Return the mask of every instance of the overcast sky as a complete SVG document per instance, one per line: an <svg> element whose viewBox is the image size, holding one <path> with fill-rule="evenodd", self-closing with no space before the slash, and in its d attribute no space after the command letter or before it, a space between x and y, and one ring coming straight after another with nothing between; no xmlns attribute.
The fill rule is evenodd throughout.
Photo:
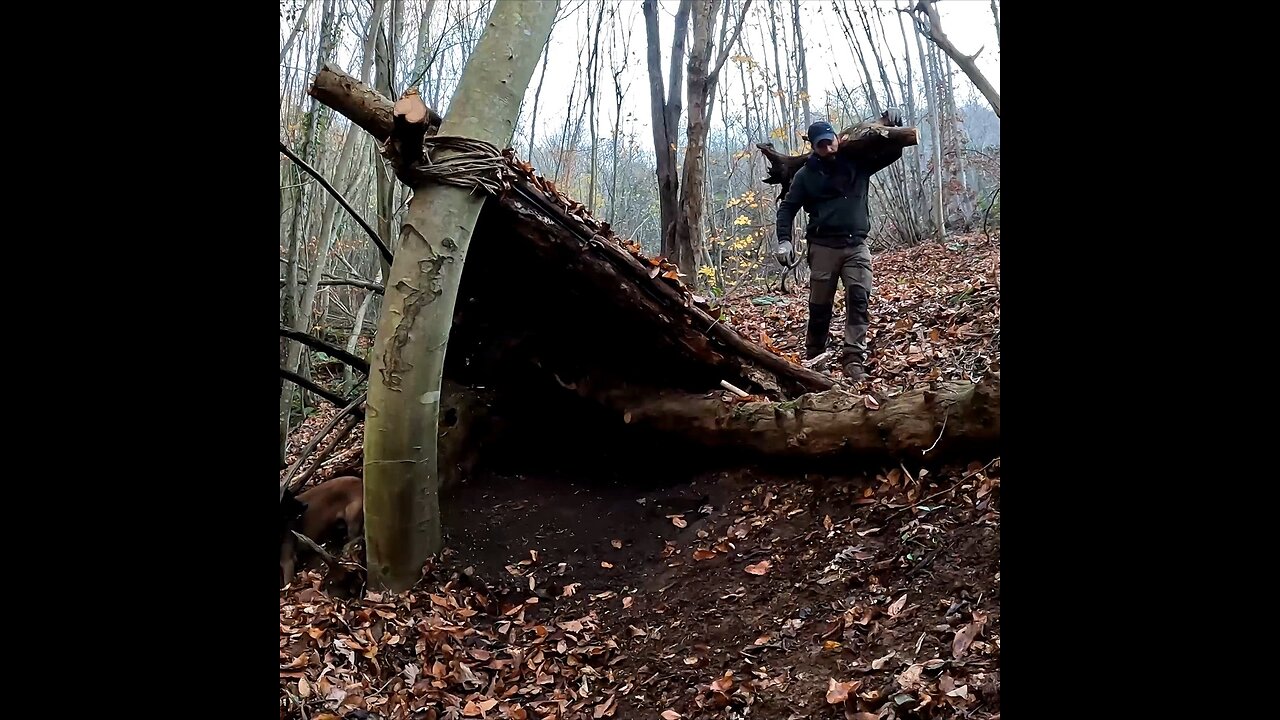
<svg viewBox="0 0 1280 720"><path fill-rule="evenodd" d="M811 97L815 113L818 100L836 88L836 67L857 76L845 78L845 85L854 90L861 82L861 67L846 39L830 0L801 0L801 16ZM544 115L552 113L562 121L578 63L586 65L587 54L580 51L587 39L588 20L594 22L595 9L586 5L558 22L548 47L550 54L538 123L541 129L554 120ZM944 31L958 49L969 55L984 46L977 65L998 91L1000 58L989 0L943 0L937 6ZM650 115L647 68L645 64L646 40L640 0L618 0L617 7L624 26L630 25L629 64L621 82L632 83L622 110L638 130L647 135ZM764 45L759 28L769 37L767 13L759 16L755 13L768 7L757 0L742 33L757 62L767 51L769 64L773 63L772 47ZM678 0L663 0L660 4L660 28L664 50L663 57L664 76L669 63L672 32ZM895 16L884 17L891 53L901 62L903 55L902 35ZM982 97L957 68L954 72L958 103L962 104L970 97ZM729 98L743 95L734 66L730 61L722 73L722 82L728 82ZM601 81L610 84L601 90L609 99L600 106L608 125L612 127L612 77L606 73ZM913 29L908 21L906 38L912 45L912 62L918 83L919 67L915 54ZM526 109L531 103L541 69L540 65L526 97ZM892 11L894 2L868 2L863 4ZM854 23L859 21L853 1L846 4ZM778 19L790 23L790 2L783 2L788 17ZM577 2L562 3L563 7L577 7ZM782 63L788 62L779 48ZM553 98L565 99L557 106Z"/></svg>
<svg viewBox="0 0 1280 720"><path fill-rule="evenodd" d="M567 112L580 113L585 103L585 90L580 84L571 108L569 101L578 67L585 68L590 50L588 28L600 6L581 0L561 0L561 15L547 48L549 55L538 115L539 138L559 135ZM630 33L629 43L614 50L608 37L601 38L601 52L604 56L597 120L601 136L610 135L613 125L613 81L609 63L621 64L624 53L628 64L620 80L626 92L623 108L623 131L649 137L650 105L645 57L646 40L640 0L618 0L610 5ZM861 82L861 67L842 30L831 0L801 0L801 18L813 111L820 112L823 95L836 89L836 67L841 68L845 86L856 92ZM994 87L999 90L1000 54L989 0L943 0L936 5L945 32L959 50L969 55L983 47L977 64ZM775 60L765 1L756 0L742 33L750 55L759 62ZM884 19L890 51L901 62L904 49L893 2L864 2L888 12ZM674 15L679 0L661 0L659 13L662 39L664 77L668 68ZM733 61L728 62L722 74L731 107L735 98L747 99ZM526 96L517 146L527 146L526 124L542 69L540 59ZM957 67L954 72L957 101L961 106L970 100L987 104ZM346 69L357 70L351 56L360 43L349 31L336 58ZM917 84L920 76L912 25L908 21L906 27ZM779 4L779 24L790 24L790 2L784 0ZM414 35L411 26L400 43L411 48ZM853 1L846 4L854 23L859 21ZM789 62L780 43L778 54L784 64ZM282 37L288 33L288 22L281 20ZM313 2L312 14L318 16L320 2Z"/></svg>

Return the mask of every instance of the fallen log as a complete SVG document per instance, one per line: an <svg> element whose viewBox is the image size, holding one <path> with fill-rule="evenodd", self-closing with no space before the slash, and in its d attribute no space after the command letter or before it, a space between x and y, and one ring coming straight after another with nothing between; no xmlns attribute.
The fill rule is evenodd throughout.
<svg viewBox="0 0 1280 720"><path fill-rule="evenodd" d="M840 133L837 155L853 160L872 157L878 154L918 145L919 133L917 128L886 126L882 120L850 126ZM769 164L767 175L762 181L766 184L776 184L781 186L779 200L786 196L792 178L808 159L809 154L789 155L777 151L772 143L756 143Z"/></svg>
<svg viewBox="0 0 1280 720"><path fill-rule="evenodd" d="M600 398L619 413L627 424L674 433L709 447L732 448L762 455L808 457L885 456L897 459L934 459L958 448L967 453L986 448L995 449L1000 442L1000 375L995 371L976 383L962 382L939 383L936 390L916 389L879 403L838 389L804 395L788 402L726 400L723 394L653 393L619 389L605 391Z"/></svg>

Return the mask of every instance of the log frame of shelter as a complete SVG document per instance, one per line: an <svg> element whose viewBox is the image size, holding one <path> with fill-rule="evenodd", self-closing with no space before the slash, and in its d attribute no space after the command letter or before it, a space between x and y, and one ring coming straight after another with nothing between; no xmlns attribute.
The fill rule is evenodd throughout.
<svg viewBox="0 0 1280 720"><path fill-rule="evenodd" d="M830 389L836 385L830 377L791 362L742 337L718 319L718 312L704 304L683 285L659 272L657 262L638 256L638 247L628 248L616 239L608 225L588 216L579 202L565 208L546 187L545 181L532 175L532 168L516 160L513 153L507 152L508 161L520 171L512 182L512 191L494 199L517 220L539 230L552 226L558 230L548 242L571 245L581 252L582 271L634 285L654 312L666 316L671 331L702 361L719 369L725 378L736 385L781 400L806 392ZM414 173L397 154L402 142L391 140L395 126L395 103L335 67L326 65L316 76L309 91L318 100L352 120L384 144L384 151L402 181L414 182ZM433 119L439 115L425 106L426 135L434 134ZM415 104L404 103L401 110L407 113ZM537 235L532 232L519 232L523 236Z"/></svg>
<svg viewBox="0 0 1280 720"><path fill-rule="evenodd" d="M597 286L618 288L626 302L640 304L660 319L685 352L720 370L726 380L753 393L751 401L728 401L724 394L594 386L590 380L575 384L577 391L616 411L624 421L681 435L713 447L743 447L767 455L817 457L852 455L930 458L960 444L995 445L999 439L999 374L977 383L946 383L933 390L915 390L891 399L878 409L868 408L861 397L837 388L831 378L791 362L742 337L704 308L679 281L669 282L633 250L613 238L612 229L585 214L578 203L559 201L552 190L509 150L503 154L518 172L511 182L513 192L490 198L521 228L515 234L544 248L574 249L579 255L576 270L595 276ZM353 78L335 79L342 72L326 65L317 76L310 93L320 101L355 122L380 141L402 180L413 175L398 157L399 142L387 142L395 126L394 103ZM915 145L919 131L871 123L845 130L849 149ZM414 113L428 135L435 113L424 105ZM785 178L794 160L785 160L772 175ZM418 105L404 104L405 112Z"/></svg>

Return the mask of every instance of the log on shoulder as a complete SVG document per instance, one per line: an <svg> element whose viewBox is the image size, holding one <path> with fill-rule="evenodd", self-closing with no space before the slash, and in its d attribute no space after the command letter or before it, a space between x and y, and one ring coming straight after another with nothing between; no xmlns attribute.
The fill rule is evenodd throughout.
<svg viewBox="0 0 1280 720"><path fill-rule="evenodd" d="M919 144L919 130L913 127L891 127L877 121L849 127L840 133L840 144L837 152L840 156L854 160ZM808 154L790 155L778 152L772 143L759 143L755 146L762 152L769 165L767 175L762 181L766 184L776 184L781 186L780 199L786 195L792 178L808 159Z"/></svg>
<svg viewBox="0 0 1280 720"><path fill-rule="evenodd" d="M940 383L936 390L917 389L892 398L880 404L838 389L807 394L788 402L749 401L729 402L720 393L709 396L675 393L652 395L611 390L604 399L630 424L678 434L708 447L731 448L767 456L822 457L853 456L934 459L955 450L970 453L979 448L998 448L1000 437L1000 373L993 372L976 383L961 382Z"/></svg>

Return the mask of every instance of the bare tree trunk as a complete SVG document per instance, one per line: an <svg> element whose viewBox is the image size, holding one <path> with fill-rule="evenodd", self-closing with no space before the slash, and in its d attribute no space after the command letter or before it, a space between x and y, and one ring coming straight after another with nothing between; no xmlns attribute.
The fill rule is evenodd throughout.
<svg viewBox="0 0 1280 720"><path fill-rule="evenodd" d="M991 0L991 10L993 15L998 46L1000 43L1000 14L997 0Z"/></svg>
<svg viewBox="0 0 1280 720"><path fill-rule="evenodd" d="M357 354L359 338L362 332L367 312L375 296L375 292L367 291L363 300L360 305L355 317L352 330L346 348L347 352L353 355ZM342 395L351 396L356 382L351 364L345 364L343 372Z"/></svg>
<svg viewBox="0 0 1280 720"><path fill-rule="evenodd" d="M802 126L806 128L811 121L808 75L806 62L805 49L800 20L800 0L792 0L793 21L798 63L798 77L800 88L799 94L802 104L803 113Z"/></svg>
<svg viewBox="0 0 1280 720"><path fill-rule="evenodd" d="M946 235L943 195L942 172L941 136L936 94L937 87L919 33L915 33L917 49L921 63L921 68L930 118L930 130L933 154L933 166L935 196L932 200L934 224L940 242L945 241Z"/></svg>
<svg viewBox="0 0 1280 720"><path fill-rule="evenodd" d="M788 101L789 96L784 90L783 65L780 60L778 48L780 44L778 40L779 33L775 0L769 0L768 4L769 14L769 27L774 41L765 43L773 48L774 62L774 82L776 89L775 96L778 102L779 122L786 136L786 149L794 148L795 129L790 121L792 115Z"/></svg>
<svg viewBox="0 0 1280 720"><path fill-rule="evenodd" d="M618 202L617 194L621 122L622 117L621 113L625 92L620 82L621 75L627 70L629 54L625 50L629 46L630 32L629 28L623 41L622 66L613 68L613 78L615 90L615 119L612 148L612 162L610 196L610 205L607 217L607 221L612 225L615 221ZM618 46L616 36L613 40L612 49L616 51ZM614 29L621 32L615 17Z"/></svg>
<svg viewBox="0 0 1280 720"><path fill-rule="evenodd" d="M688 278L685 282L695 287L701 286L697 274L703 249L703 219L705 206L706 144L709 131L708 108L717 84L720 71L732 45L737 39L751 1L745 3L732 39L721 43L721 50L714 69L709 69L714 45L711 31L722 0L711 0L703 6L693 10L690 49L686 80L688 109L687 144L681 180L680 213L675 220L674 253L670 258ZM724 21L727 28L727 16Z"/></svg>
<svg viewBox="0 0 1280 720"><path fill-rule="evenodd" d="M938 170L939 193L942 200L944 222L951 219L949 208L953 195L948 180L950 172L950 164L948 160L952 155L949 151L953 144L954 127L950 127L950 117L946 100L946 83L941 62L941 54L935 46L929 44L927 48L929 55L929 65L933 80L934 100L938 118L938 135L940 142L937 152L940 159Z"/></svg>
<svg viewBox="0 0 1280 720"><path fill-rule="evenodd" d="M305 331L310 324L313 305L334 238L334 222L338 205L336 197L329 195L324 206L316 253L307 282L303 289L297 317L292 326L295 330ZM366 83L372 67L375 43L382 11L387 0L374 0L374 5L367 29L361 67L361 80ZM349 175L355 146L360 140L358 126L352 122L341 149L334 176L335 188ZM289 372L297 372L301 356L302 346L295 343L290 346L285 367ZM353 176L345 185L344 194L348 194L355 181Z"/></svg>
<svg viewBox="0 0 1280 720"><path fill-rule="evenodd" d="M430 28L429 23L437 0L427 0L419 22L416 48L413 62L409 68L404 84L406 88L411 87L419 87L420 92L427 95L420 86L424 77L430 66L427 54L430 38Z"/></svg>
<svg viewBox="0 0 1280 720"><path fill-rule="evenodd" d="M537 87L535 93L529 132L529 140L528 159L531 163L533 159L535 137L537 127L536 123L542 89L549 60L550 48L547 48L544 52L542 58L542 69Z"/></svg>
<svg viewBox="0 0 1280 720"><path fill-rule="evenodd" d="M916 101L915 83L913 73L910 44L908 40L905 25L904 13L898 12L899 27L904 49L904 57L907 73L905 92L907 100L907 109L909 116L908 125L918 126L921 122ZM923 202L925 195L922 179L925 160L923 153L916 151L914 155L914 162L911 186L913 200Z"/></svg>
<svg viewBox="0 0 1280 720"><path fill-rule="evenodd" d="M675 226L679 203L679 178L677 172L677 158L678 124L682 108L680 98L686 31L693 0L681 0L676 14L668 89L664 89L661 65L661 44L658 19L657 0L643 0L642 7L646 26L648 68L652 114L652 129L657 165L658 194L660 214L661 255L674 259L676 251L674 243Z"/></svg>
<svg viewBox="0 0 1280 720"><path fill-rule="evenodd" d="M952 64L948 59L946 80L948 113L952 134L952 149L955 159L956 173L960 186L960 191L957 195L957 205L964 227L964 232L969 230L975 211L970 200L970 192L965 170L964 157L965 136L963 124L960 118L954 95L954 81Z"/></svg>
<svg viewBox="0 0 1280 720"><path fill-rule="evenodd" d="M365 437L365 527L370 585L395 591L409 589L420 579L423 562L441 547L437 445L443 364L460 280L471 234L486 198L460 186L440 184L416 188L401 230L402 239L389 276L372 360ZM511 142L521 103L555 19L558 2L546 0L496 0L485 31L468 63L439 134L462 135L503 147ZM438 163L449 155L440 151L434 159Z"/></svg>
<svg viewBox="0 0 1280 720"><path fill-rule="evenodd" d="M382 157L375 151L373 155L373 169L377 182L376 198L378 234L394 253L397 249L393 236L392 228L394 209L394 202L397 185L388 166ZM394 63L396 52L395 38L399 35L393 30L390 43L385 40L382 33L378 31L375 55L375 86L381 93L390 98L396 97L393 80L395 73ZM399 0L393 0L391 27L396 27ZM388 275L390 267L385 258L380 256L379 260L383 278Z"/></svg>
<svg viewBox="0 0 1280 720"><path fill-rule="evenodd" d="M597 166L597 146L598 134L596 124L597 90L599 75L598 67L599 59L599 39L604 17L605 3L601 0L595 24L593 43L589 64L588 108L589 112L589 124L591 140L590 165L587 208L592 212L596 212L595 197Z"/></svg>
<svg viewBox="0 0 1280 720"><path fill-rule="evenodd" d="M291 31L290 35L280 50L280 62L283 63L298 35L300 30L305 23L305 18L313 0L305 0L304 4L297 16L296 21ZM993 12L995 8L994 0L992 0ZM997 19L997 34L998 32L998 17Z"/></svg>
<svg viewBox="0 0 1280 720"><path fill-rule="evenodd" d="M576 106L575 102L579 79L579 74L575 72L566 109L564 124L560 136L552 178L557 185L568 190L568 184L573 175L578 138L582 114L578 113L578 121L575 125L572 109ZM579 56L583 49L579 48ZM561 175L563 170L563 179Z"/></svg>
<svg viewBox="0 0 1280 720"><path fill-rule="evenodd" d="M698 271L702 247L702 219L705 202L704 180L706 169L705 146L709 130L707 113L708 91L708 65L712 46L711 31L721 0L710 0L691 12L690 46L686 80L688 121L686 136L687 143L681 177L679 213L675 221L674 251L669 257L688 278L684 281L698 288L700 279Z"/></svg>
<svg viewBox="0 0 1280 720"><path fill-rule="evenodd" d="M287 260L285 272L286 282L281 319L287 326L296 327L302 322L299 307L298 268L303 241L300 236L305 237L308 223L306 196L306 186L301 183L302 171L295 167L294 173L299 183L290 227ZM326 0L323 6L320 34L317 44L316 71L324 66L332 45L330 35L332 31L334 0ZM287 455L287 447L294 385L282 383L279 408L281 445L280 450L280 459L283 464ZM306 135L302 149L302 156L307 163L314 164L317 117L320 111L320 104L313 97L308 115ZM281 361L291 367L296 366L296 361L289 363L292 347L288 340L281 339Z"/></svg>

